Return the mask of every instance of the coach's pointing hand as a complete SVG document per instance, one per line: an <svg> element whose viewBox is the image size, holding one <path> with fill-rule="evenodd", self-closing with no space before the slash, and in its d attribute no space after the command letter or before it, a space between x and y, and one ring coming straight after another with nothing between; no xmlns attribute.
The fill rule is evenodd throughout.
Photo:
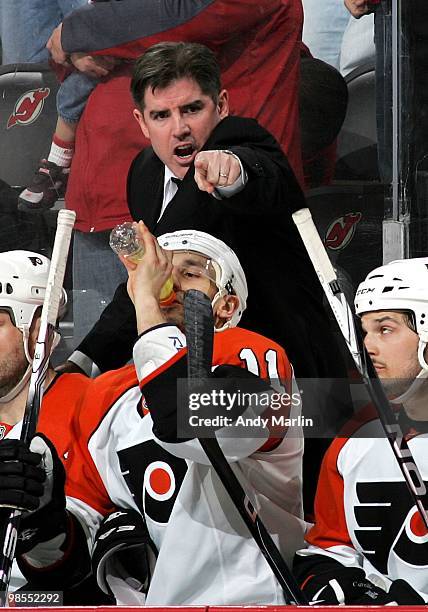
<svg viewBox="0 0 428 612"><path fill-rule="evenodd" d="M195 158L195 180L200 190L212 193L218 187L228 187L234 184L241 175L241 167L237 158L229 152L217 150L211 151L202 151L197 154Z"/></svg>

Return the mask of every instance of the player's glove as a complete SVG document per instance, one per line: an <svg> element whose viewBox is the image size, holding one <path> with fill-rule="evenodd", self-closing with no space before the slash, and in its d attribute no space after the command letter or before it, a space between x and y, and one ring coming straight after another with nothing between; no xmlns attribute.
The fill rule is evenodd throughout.
<svg viewBox="0 0 428 612"><path fill-rule="evenodd" d="M157 554L156 548L149 534L143 518L138 512L132 509L119 509L106 517L101 524L97 533L92 554L92 570L101 589L119 604L126 605L144 605L145 600Z"/></svg>
<svg viewBox="0 0 428 612"><path fill-rule="evenodd" d="M64 489L65 473L63 466L52 443L42 434L37 434L32 440L29 446L18 440L4 440L0 442L0 503L2 507L2 516L6 521L12 509L22 510L16 549L16 558L21 571L28 580L39 588L62 589L77 584L90 573L90 564L86 538L80 523L66 511L66 502Z"/></svg>
<svg viewBox="0 0 428 612"><path fill-rule="evenodd" d="M394 605L403 604L412 605L425 603L415 590L403 580L392 582L389 592L371 582L367 577L363 569L355 567L347 567L336 561L323 555L300 556L296 555L293 569L301 584L301 588L311 605Z"/></svg>
<svg viewBox="0 0 428 612"><path fill-rule="evenodd" d="M396 579L398 580L393 581L389 589L388 594L390 598L391 602L395 602L399 605L424 605L426 602L406 581L401 579Z"/></svg>
<svg viewBox="0 0 428 612"><path fill-rule="evenodd" d="M16 551L17 555L26 553L40 543L56 538L58 548L65 542L67 528L67 515L65 509L65 495L64 491L65 475L64 469L51 442L43 434L39 434L32 439L29 447L23 441L6 439L0 442L0 504L3 508L18 509L22 511ZM4 510L3 515L10 514Z"/></svg>

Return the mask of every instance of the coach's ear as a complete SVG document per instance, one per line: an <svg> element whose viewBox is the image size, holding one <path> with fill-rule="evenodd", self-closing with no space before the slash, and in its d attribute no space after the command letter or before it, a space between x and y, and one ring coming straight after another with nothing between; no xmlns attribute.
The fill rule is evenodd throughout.
<svg viewBox="0 0 428 612"><path fill-rule="evenodd" d="M133 111L133 115L139 125L141 130L143 134L146 138L150 139L150 135L146 123L143 112L136 108Z"/></svg>
<svg viewBox="0 0 428 612"><path fill-rule="evenodd" d="M215 327L218 328L222 327L226 322L230 320L235 312L239 306L239 298L235 295L225 295L220 298L215 304L214 309Z"/></svg>

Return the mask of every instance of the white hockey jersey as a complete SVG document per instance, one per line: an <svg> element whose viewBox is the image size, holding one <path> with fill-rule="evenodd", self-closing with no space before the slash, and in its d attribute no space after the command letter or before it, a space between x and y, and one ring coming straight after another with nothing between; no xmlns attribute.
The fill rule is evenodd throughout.
<svg viewBox="0 0 428 612"><path fill-rule="evenodd" d="M306 537L309 547L298 552L298 556L325 555L349 567L361 567L371 581L388 591L390 582L399 578L406 580L427 602L428 598L428 533L410 495L389 443L386 439L379 421L372 417L350 438L338 438L333 442L325 456L320 474L315 505L315 524ZM428 483L428 430L427 423L412 422L402 413L403 432L410 431L408 445L424 480ZM308 572L312 575L318 574L314 564Z"/></svg>
<svg viewBox="0 0 428 612"><path fill-rule="evenodd" d="M71 449L68 465L68 506L88 528L93 538L102 517L117 507L136 509L144 514L150 534L160 551L146 600L147 605L201 605L284 604L282 591L254 541L249 534L197 440L179 443L162 442L152 433L155 407L142 408L139 380L144 393L151 381L156 380L161 386L164 379L185 356L185 337L175 326L165 325L145 333L135 344L134 357L138 380L133 365L100 376L90 388L80 408L79 418L75 425L76 447ZM294 425L283 438L270 439L266 429L256 438L219 438L220 443L237 476L249 493L262 519L290 564L295 551L302 546L306 524L302 518L301 485L301 465L303 442L300 427ZM215 335L213 364L251 365L263 378L274 368L278 370L277 377L292 380L292 371L284 352L277 344L252 332L236 328ZM295 407L292 416L298 416L300 407Z"/></svg>

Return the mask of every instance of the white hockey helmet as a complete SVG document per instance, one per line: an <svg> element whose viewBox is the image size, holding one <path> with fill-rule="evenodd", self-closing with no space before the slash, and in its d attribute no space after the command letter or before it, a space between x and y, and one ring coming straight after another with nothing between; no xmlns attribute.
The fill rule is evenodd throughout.
<svg viewBox="0 0 428 612"><path fill-rule="evenodd" d="M428 378L428 365L425 360L424 354L428 339L428 257L396 260L375 269L369 273L364 281L358 287L355 298L355 309L357 314L361 315L367 312L383 310L396 310L410 312L413 316L415 330L419 337L418 352L418 359L421 370L417 378ZM412 387L407 392L394 401L404 401Z"/></svg>
<svg viewBox="0 0 428 612"><path fill-rule="evenodd" d="M50 261L47 257L30 251L16 250L0 253L0 309L6 309L10 314L16 327L23 332L25 353L29 362L31 363L28 347L28 334L36 311L43 303L46 290L50 265ZM64 311L67 300L64 289L60 307L60 316Z"/></svg>
<svg viewBox="0 0 428 612"><path fill-rule="evenodd" d="M235 294L239 299L239 305L228 323L215 331L221 331L229 327L236 327L246 307L248 292L246 277L238 258L232 249L222 241L205 232L194 230L180 230L175 232L164 234L157 238L158 242L163 249L167 250L196 252L210 259L213 268L215 272L215 280L218 290L212 301L213 306L220 297L229 294Z"/></svg>

